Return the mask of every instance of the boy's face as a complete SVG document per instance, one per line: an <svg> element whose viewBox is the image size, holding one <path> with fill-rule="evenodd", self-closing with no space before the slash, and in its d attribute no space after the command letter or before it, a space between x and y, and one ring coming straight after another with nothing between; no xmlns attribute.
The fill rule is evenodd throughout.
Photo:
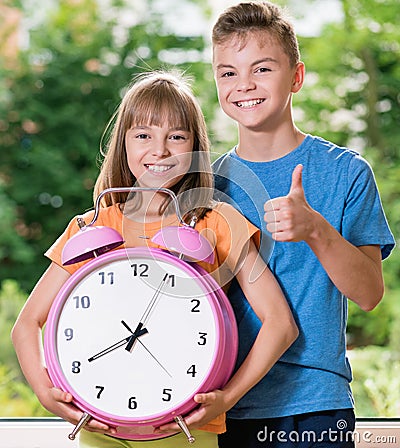
<svg viewBox="0 0 400 448"><path fill-rule="evenodd" d="M274 39L267 39L261 40L259 35L255 34L248 37L243 45L236 38L224 44L214 46L213 61L213 66L220 105L226 114L238 123L240 127L261 131L268 131L276 129L286 120L291 120L291 96L301 88L305 68L301 62L295 67L290 66L289 59L278 42Z"/></svg>

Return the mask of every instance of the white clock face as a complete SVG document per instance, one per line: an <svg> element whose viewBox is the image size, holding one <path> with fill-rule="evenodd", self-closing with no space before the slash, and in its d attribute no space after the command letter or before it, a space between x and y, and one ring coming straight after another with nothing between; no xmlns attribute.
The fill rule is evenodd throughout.
<svg viewBox="0 0 400 448"><path fill-rule="evenodd" d="M142 255L133 259L125 257L98 266L83 277L69 292L56 318L54 340L59 365L73 395L78 396L92 409L126 419L147 418L174 408L197 392L212 367L215 355L218 335L215 308L203 283L179 263L172 263L154 258L150 255Z"/></svg>

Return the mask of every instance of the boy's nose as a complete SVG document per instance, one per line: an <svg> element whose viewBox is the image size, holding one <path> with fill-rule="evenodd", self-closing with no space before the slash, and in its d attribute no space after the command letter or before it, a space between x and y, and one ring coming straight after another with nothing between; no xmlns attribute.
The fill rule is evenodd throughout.
<svg viewBox="0 0 400 448"><path fill-rule="evenodd" d="M240 91L247 91L252 90L255 88L255 84L251 77L246 77L241 77L238 79L237 86L237 90Z"/></svg>

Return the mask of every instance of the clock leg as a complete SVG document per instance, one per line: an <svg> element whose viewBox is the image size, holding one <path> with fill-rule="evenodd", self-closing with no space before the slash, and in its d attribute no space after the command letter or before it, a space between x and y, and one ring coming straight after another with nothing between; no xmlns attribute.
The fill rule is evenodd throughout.
<svg viewBox="0 0 400 448"><path fill-rule="evenodd" d="M174 419L186 436L188 440L188 442L192 444L193 443L195 442L195 437L192 436L184 420L181 415L179 415L174 418Z"/></svg>
<svg viewBox="0 0 400 448"><path fill-rule="evenodd" d="M91 416L87 413L86 412L84 413L72 432L72 433L69 434L68 437L70 440L74 440L77 434L88 421L89 420Z"/></svg>

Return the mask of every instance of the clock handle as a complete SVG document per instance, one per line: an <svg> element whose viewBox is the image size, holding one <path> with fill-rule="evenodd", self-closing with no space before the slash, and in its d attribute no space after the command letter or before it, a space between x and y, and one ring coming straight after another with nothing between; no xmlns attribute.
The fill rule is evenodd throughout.
<svg viewBox="0 0 400 448"><path fill-rule="evenodd" d="M177 415L174 419L177 424L178 424L182 431L186 436L188 440L188 442L192 444L193 443L195 442L195 437L192 436L184 420L181 415Z"/></svg>
<svg viewBox="0 0 400 448"><path fill-rule="evenodd" d="M89 420L91 416L88 413L84 412L81 418L73 430L72 433L69 434L68 437L70 440L74 440L77 434L88 421Z"/></svg>

